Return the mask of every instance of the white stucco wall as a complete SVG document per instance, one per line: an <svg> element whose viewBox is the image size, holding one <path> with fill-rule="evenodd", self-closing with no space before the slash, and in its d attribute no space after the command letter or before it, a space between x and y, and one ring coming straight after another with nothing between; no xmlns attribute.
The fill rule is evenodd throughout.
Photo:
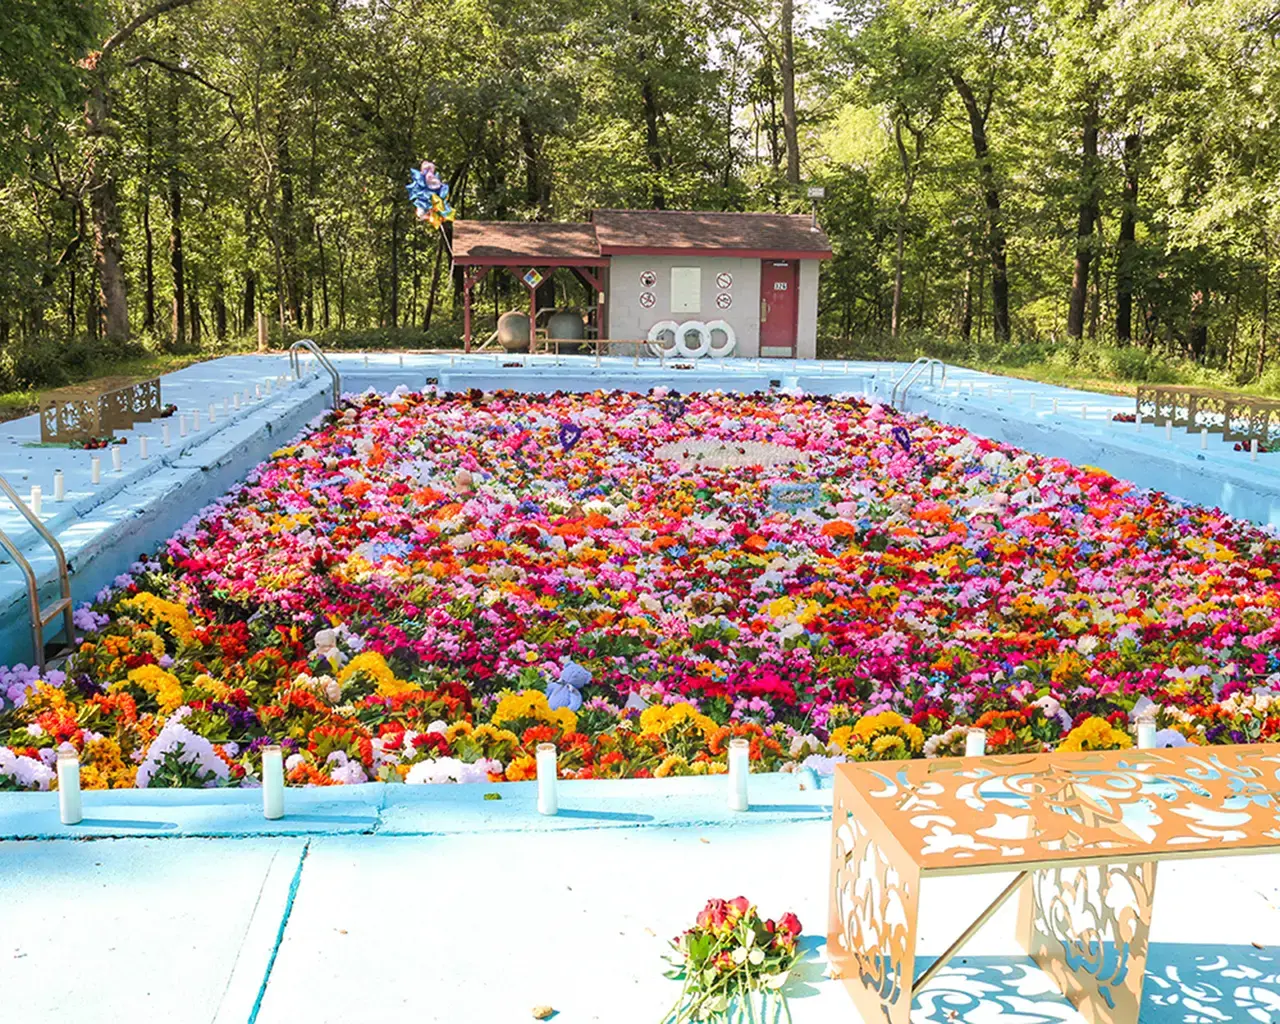
<svg viewBox="0 0 1280 1024"><path fill-rule="evenodd" d="M653 323L663 320L683 321L696 319L708 322L722 318L733 327L737 337L736 356L751 358L759 356L759 327L761 260L756 258L713 257L691 253L687 256L613 256L608 278L608 336L617 339L644 339ZM799 277L797 353L798 358L814 358L816 354L819 260L799 260ZM701 311L673 313L671 309L671 268L693 266L701 267ZM732 286L727 290L733 299L730 308L722 311L715 301L722 290L717 286L716 277L724 271L732 276ZM651 270L658 279L651 289L641 286L641 274ZM649 309L640 304L640 295L650 290L657 300Z"/></svg>
<svg viewBox="0 0 1280 1024"><path fill-rule="evenodd" d="M692 254L688 256L616 256L612 258L609 279L608 336L619 339L644 339L653 323L663 320L686 321L696 319L705 322L721 319L733 326L737 339L736 355L753 357L758 354L760 287L760 261L756 259L711 257ZM671 267L701 267L701 311L671 313ZM718 309L716 300L721 291L716 282L717 275L726 272L732 276L732 286L726 291L733 299L729 309ZM658 279L649 290L641 285L641 274L652 270ZM641 292L652 291L657 299L650 309L640 304Z"/></svg>
<svg viewBox="0 0 1280 1024"><path fill-rule="evenodd" d="M799 279L799 303L797 333L797 357L803 359L816 359L816 353L820 260L812 259L800 260Z"/></svg>

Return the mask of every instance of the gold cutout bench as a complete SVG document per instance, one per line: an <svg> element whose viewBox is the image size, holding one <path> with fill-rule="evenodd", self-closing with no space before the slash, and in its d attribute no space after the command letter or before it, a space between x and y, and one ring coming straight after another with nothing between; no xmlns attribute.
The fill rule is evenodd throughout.
<svg viewBox="0 0 1280 1024"><path fill-rule="evenodd" d="M161 391L158 377L140 381L125 377L111 377L97 380L89 384L68 387L45 392L39 404L42 443L60 443L106 436L117 430L129 430L138 422L149 422L161 415Z"/></svg>
<svg viewBox="0 0 1280 1024"><path fill-rule="evenodd" d="M832 866L828 935L828 958L867 1023L908 1024L912 999L1010 896L1020 891L1018 941L1088 1020L1109 1024L1135 1024L1140 1010L1157 861L1280 850L1280 744L1248 745L838 764L834 781ZM938 959L916 978L915 964L920 885L924 878L1014 871L1018 875Z"/></svg>

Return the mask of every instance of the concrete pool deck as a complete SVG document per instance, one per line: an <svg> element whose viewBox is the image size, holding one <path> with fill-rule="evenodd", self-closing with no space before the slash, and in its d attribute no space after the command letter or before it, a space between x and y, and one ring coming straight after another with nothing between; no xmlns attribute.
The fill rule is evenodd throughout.
<svg viewBox="0 0 1280 1024"><path fill-rule="evenodd" d="M422 804L452 818L452 802L482 800L483 791L501 791L504 800L488 803L504 827L424 834L337 835L331 822L307 821L306 834L229 838L103 838L85 842L0 841L0 991L7 1020L145 1021L266 1024L359 1022L402 1018L442 1024L505 1024L531 1020L533 1006L552 1005L563 1023L658 1024L680 987L662 976L667 939L687 926L708 897L746 894L771 916L794 910L803 922L806 959L789 988L794 1024L860 1020L842 986L824 976L829 824L828 791L784 796L813 808L788 820L722 811L723 787L677 814L653 813L669 783L707 780L665 780L601 801L594 786L562 783L563 806L595 813L624 809L654 819L611 828L536 816L520 785L443 787L354 787L356 804L380 799L360 790L427 790ZM1143 1024L1280 1022L1280 892L1271 858L1246 857L1162 864L1142 1014ZM1014 903L1008 904L917 1000L913 1022L1081 1022L1082 1018L1013 942ZM1005 884L1003 876L932 881L924 896L920 933L924 967ZM290 816L323 818L331 793L290 791ZM752 779L773 803L795 779ZM101 813L117 794L86 794L86 816Z"/></svg>

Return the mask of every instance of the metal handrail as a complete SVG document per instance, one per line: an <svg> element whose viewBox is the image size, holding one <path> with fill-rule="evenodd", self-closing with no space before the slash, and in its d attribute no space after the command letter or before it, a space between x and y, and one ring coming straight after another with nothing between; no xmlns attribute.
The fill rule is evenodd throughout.
<svg viewBox="0 0 1280 1024"><path fill-rule="evenodd" d="M927 365L929 372L929 386L934 387L934 367L935 365L941 368L941 376L940 383L945 384L946 370L946 364L935 358L929 358ZM905 404L910 387L914 385L923 373L922 369L917 377L903 387L902 396L903 403Z"/></svg>
<svg viewBox="0 0 1280 1024"><path fill-rule="evenodd" d="M335 366L314 342L310 339L302 339L293 343L289 349L290 364L295 379L300 379L300 358L298 354L298 349L303 349L315 355L318 361L330 374L333 386L333 404L335 412L340 408L341 386L341 377Z"/></svg>
<svg viewBox="0 0 1280 1024"><path fill-rule="evenodd" d="M895 382L891 392L891 405L896 407L898 389L906 382L909 387L909 382L920 375L929 361L927 357L917 357L901 377Z"/></svg>
<svg viewBox="0 0 1280 1024"><path fill-rule="evenodd" d="M52 550L57 562L62 597L45 609L41 609L39 602L39 585L34 569L13 540L0 530L0 543L7 551L25 575L31 616L34 660L42 673L46 667L44 628L60 614L64 617L63 626L67 644L74 643L73 609L69 573L64 550L54 535L49 531L7 480L0 474L0 489Z"/></svg>

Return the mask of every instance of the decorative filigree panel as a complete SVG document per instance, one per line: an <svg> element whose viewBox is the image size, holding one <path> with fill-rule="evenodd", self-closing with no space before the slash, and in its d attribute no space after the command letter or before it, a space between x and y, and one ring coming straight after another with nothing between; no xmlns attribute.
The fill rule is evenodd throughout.
<svg viewBox="0 0 1280 1024"><path fill-rule="evenodd" d="M841 765L838 769L918 867L928 871L995 870L1088 857L1097 860L1152 859L1174 854L1241 852L1280 847L1280 744L1250 745L905 761Z"/></svg>
<svg viewBox="0 0 1280 1024"><path fill-rule="evenodd" d="M1157 866L1155 862L1113 865L1065 865L1033 872L1024 885L1020 905L1019 942L1086 1019L1097 1024L1137 1024L1142 995Z"/></svg>
<svg viewBox="0 0 1280 1024"><path fill-rule="evenodd" d="M1192 386L1145 384L1137 387L1136 412L1146 420L1161 424L1170 421L1177 427L1191 430L1208 429L1213 432L1222 433L1225 441L1246 441L1256 438L1260 443L1270 444L1280 439L1280 401Z"/></svg>
<svg viewBox="0 0 1280 1024"><path fill-rule="evenodd" d="M912 997L919 875L909 860L895 859L893 847L879 843L863 823L836 792L836 819L833 831L832 889L828 935L828 956L833 966L833 976L840 976L867 1022L883 1021L889 1024L908 1024Z"/></svg>
<svg viewBox="0 0 1280 1024"><path fill-rule="evenodd" d="M161 409L161 393L159 379L152 379L135 383L111 377L95 388L79 387L60 389L49 393L42 399L40 408L41 438L45 443L60 443L102 436L116 430L128 430L137 422L147 422L159 416Z"/></svg>

